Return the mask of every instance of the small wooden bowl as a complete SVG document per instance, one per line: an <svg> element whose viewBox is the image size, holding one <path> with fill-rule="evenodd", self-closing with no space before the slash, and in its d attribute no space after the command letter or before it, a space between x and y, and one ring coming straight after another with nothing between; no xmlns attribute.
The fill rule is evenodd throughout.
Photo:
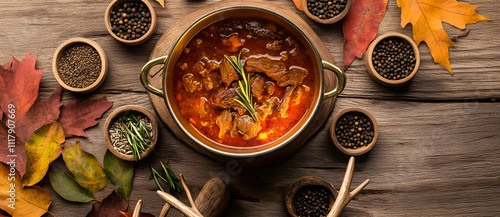
<svg viewBox="0 0 500 217"><path fill-rule="evenodd" d="M331 123L329 130L329 134L336 147L342 152L347 155L358 156L366 153L371 150L374 146L378 138L379 128L378 130L378 125L375 118L372 113L364 109L351 107L352 108L347 108L342 110L337 114L335 116ZM355 149L343 147L339 142L336 137L335 127L340 117L347 113L352 113L350 112L357 113L361 113L365 115L369 118L372 123L374 130L374 134L372 142L367 145Z"/></svg>
<svg viewBox="0 0 500 217"><path fill-rule="evenodd" d="M412 39L405 35L398 33L387 33L377 38L371 43L366 52L365 57L365 63L367 71L372 78L376 81L382 84L389 86L396 86L404 84L411 80L415 75L418 70L420 63L420 55L418 47ZM397 80L392 80L385 78L378 73L374 68L372 58L373 52L377 44L387 38L397 38L407 42L412 46L415 56L416 61L415 62L415 66L412 72L405 78Z"/></svg>
<svg viewBox="0 0 500 217"><path fill-rule="evenodd" d="M293 183L289 186L285 196L285 204L288 212L290 216L294 217L298 217L295 210L293 203L294 198L296 194L302 187L307 186L323 186L329 190L329 205L330 209L332 208L338 195L337 191L331 183L323 179L318 177L309 176L305 176L300 178Z"/></svg>
<svg viewBox="0 0 500 217"><path fill-rule="evenodd" d="M316 22L323 24L332 24L337 22L343 19L348 13L352 4L352 0L347 0L346 5L343 11L339 14L331 18L325 19L321 19L310 12L307 6L307 0L300 0L302 5L302 8L305 13L308 17Z"/></svg>
<svg viewBox="0 0 500 217"><path fill-rule="evenodd" d="M104 133L104 140L108 149L115 155L120 158L124 160L131 161L136 161L132 154L128 155L118 152L114 147L111 142L109 134L109 130L114 121L120 117L127 114L132 113L140 113L148 117L152 125L153 137L152 141L150 145L151 148L147 148L144 152L141 153L141 159L144 159L155 147L158 140L159 130L159 125L157 120L154 114L142 106L136 105L127 105L118 108L110 114L106 120L103 133Z"/></svg>
<svg viewBox="0 0 500 217"><path fill-rule="evenodd" d="M153 34L156 28L157 24L157 18L156 13L152 5L146 0L113 0L108 6L104 17L106 28L109 34L114 38L120 42L124 44L131 45L138 45L143 43L147 41ZM151 16L151 26L145 35L144 35L139 38L132 40L126 40L119 37L112 31L112 26L110 22L111 14L112 9L116 6L128 2L142 2L147 7L150 12Z"/></svg>
<svg viewBox="0 0 500 217"><path fill-rule="evenodd" d="M73 38L66 41L58 47L53 57L52 64L53 73L58 83L65 89L70 91L75 92L83 93L92 91L98 88L104 81L108 72L108 62L107 57L104 51L100 45L93 41L85 38ZM100 57L101 63L101 70L99 76L96 81L92 84L86 87L82 88L78 88L72 87L64 83L59 75L57 64L58 65L59 58L64 50L70 46L76 44L87 44L91 46L96 49Z"/></svg>

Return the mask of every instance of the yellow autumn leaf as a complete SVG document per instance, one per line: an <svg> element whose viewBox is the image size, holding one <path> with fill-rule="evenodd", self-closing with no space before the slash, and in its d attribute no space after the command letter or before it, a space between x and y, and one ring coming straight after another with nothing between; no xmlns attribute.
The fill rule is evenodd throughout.
<svg viewBox="0 0 500 217"><path fill-rule="evenodd" d="M156 0L162 7L163 9L164 7L164 0Z"/></svg>
<svg viewBox="0 0 500 217"><path fill-rule="evenodd" d="M38 186L35 186L22 188L21 181L21 177L14 167L7 165L0 164L0 208L14 217L39 217L46 213L52 201L51 200L49 190Z"/></svg>
<svg viewBox="0 0 500 217"><path fill-rule="evenodd" d="M39 182L44 177L48 170L50 163L59 157L62 151L60 144L64 142L65 140L64 132L61 125L58 121L55 121L50 124L46 125L34 132L32 136L25 146L27 159L26 172L22 179L23 186L31 186Z"/></svg>
<svg viewBox="0 0 500 217"><path fill-rule="evenodd" d="M453 75L450 63L448 47L455 47L454 43L448 37L442 25L442 21L448 23L460 29L464 29L466 24L470 24L489 19L475 12L476 6L470 5L466 3L462 3L455 0L397 0L397 4L401 9L401 25L403 28L410 22L413 26L413 37L418 46L423 40L428 46L435 63L441 64Z"/></svg>

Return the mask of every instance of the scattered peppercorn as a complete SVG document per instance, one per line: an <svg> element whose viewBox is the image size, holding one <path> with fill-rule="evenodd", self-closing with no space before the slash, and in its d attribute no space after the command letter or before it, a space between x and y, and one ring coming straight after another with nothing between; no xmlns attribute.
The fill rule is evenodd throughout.
<svg viewBox="0 0 500 217"><path fill-rule="evenodd" d="M344 10L346 6L347 0L308 0L307 2L307 6L310 13L316 16L321 19L327 19L332 18L339 14Z"/></svg>
<svg viewBox="0 0 500 217"><path fill-rule="evenodd" d="M365 114L356 112L349 112L342 115L338 120L336 124L335 131L337 140L343 147L355 149L369 144L373 141L374 133L373 123L371 121Z"/></svg>
<svg viewBox="0 0 500 217"><path fill-rule="evenodd" d="M110 19L112 32L122 39L129 40L134 40L139 38L145 35L151 27L151 14L149 10L146 5L141 2L129 2L119 5L113 8L110 15Z"/></svg>
<svg viewBox="0 0 500 217"><path fill-rule="evenodd" d="M398 38L387 38L378 43L374 49L372 57L373 65L376 71L382 76L387 79L394 80L404 79L411 74L415 66L416 61L415 56L413 49L409 43Z"/></svg>
<svg viewBox="0 0 500 217"><path fill-rule="evenodd" d="M329 198L328 189L322 186L312 185L301 187L294 197L293 201L293 205L297 216L304 217L326 217L330 210L329 203Z"/></svg>
<svg viewBox="0 0 500 217"><path fill-rule="evenodd" d="M95 82L98 78L100 74L101 70L101 60L98 51L93 47L87 44L83 43L78 43L80 44L75 44L68 47L62 52L58 59L57 68L59 76L63 82L69 86L76 88L83 88L89 86Z"/></svg>

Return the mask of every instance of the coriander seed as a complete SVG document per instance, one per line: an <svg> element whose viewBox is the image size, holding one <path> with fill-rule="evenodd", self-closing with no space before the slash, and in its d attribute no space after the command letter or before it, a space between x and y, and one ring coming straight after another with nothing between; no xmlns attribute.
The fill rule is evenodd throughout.
<svg viewBox="0 0 500 217"><path fill-rule="evenodd" d="M83 43L79 43L70 46L64 49L61 54L58 58L57 64L57 68L58 74L61 80L67 85L74 88L84 88L89 86L93 84L98 78L100 76L102 65L100 56L98 52L95 48L88 44Z"/></svg>

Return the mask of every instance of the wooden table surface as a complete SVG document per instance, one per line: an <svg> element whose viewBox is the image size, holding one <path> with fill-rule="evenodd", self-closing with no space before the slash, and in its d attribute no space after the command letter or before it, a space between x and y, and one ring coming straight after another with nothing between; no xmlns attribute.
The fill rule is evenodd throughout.
<svg viewBox="0 0 500 217"><path fill-rule="evenodd" d="M338 98L331 118L342 109L353 106L366 108L374 114L380 127L380 136L374 149L365 156L357 158L353 182L354 187L368 178L372 181L345 209L343 216L500 216L500 102L500 47L499 0L465 0L463 2L479 5L477 12L493 20L469 25L470 33L456 42L456 47L450 49L452 67L456 75L452 76L440 65L434 63L426 44L419 45L422 63L418 73L408 86L400 88L388 88L375 83L366 72L363 60L356 59L347 71L347 87ZM102 46L108 57L110 65L107 79L99 89L88 94L63 93L63 102L106 96L115 104L100 120L98 125L85 131L90 136L82 140L83 149L95 155L101 162L106 150L102 132L104 120L113 110L123 105L138 104L153 110L146 92L139 82L138 72L147 61L152 48L161 35L178 20L187 14L217 1L213 0L166 0L165 8L150 0L157 12L159 21L155 34L147 43L137 46L127 46L119 43L107 33L104 23L104 13L110 0L61 0L55 1L29 0L1 0L0 64L11 61L12 55L21 60L27 51L38 56L37 67L45 69L40 86L40 97L45 99L58 84L52 74L51 60L56 48L66 40L75 37L84 37L94 40ZM157 188L153 180L148 180L150 164L169 159L174 172L184 174L193 193L197 195L204 183L214 177L221 177L228 184L232 194L232 200L226 216L287 216L283 201L284 192L288 185L301 176L311 175L325 178L338 187L342 180L348 158L335 148L328 135L329 122L300 149L284 160L264 167L236 169L215 162L199 154L173 136L172 132L163 123L161 127L161 140L157 146L158 156L148 158L136 164L130 204L133 208L138 199L143 199L143 210L158 215L164 202L155 194ZM336 63L342 67L343 36L341 24L327 25L316 24L295 8L291 0L272 1L296 12L311 25L328 47ZM67 202L51 190L52 202L50 210L55 216L86 216L92 205ZM389 0L388 8L377 35L389 32L398 32L411 36L411 26L400 28L400 11L395 0ZM462 31L443 23L449 37L459 35ZM96 193L96 198L103 199L114 187L110 182L103 192ZM52 163L52 170L63 170L65 166L61 158ZM179 212L173 211L168 216L182 216ZM41 184L50 188L48 180L44 179ZM188 202L184 195L181 200Z"/></svg>

